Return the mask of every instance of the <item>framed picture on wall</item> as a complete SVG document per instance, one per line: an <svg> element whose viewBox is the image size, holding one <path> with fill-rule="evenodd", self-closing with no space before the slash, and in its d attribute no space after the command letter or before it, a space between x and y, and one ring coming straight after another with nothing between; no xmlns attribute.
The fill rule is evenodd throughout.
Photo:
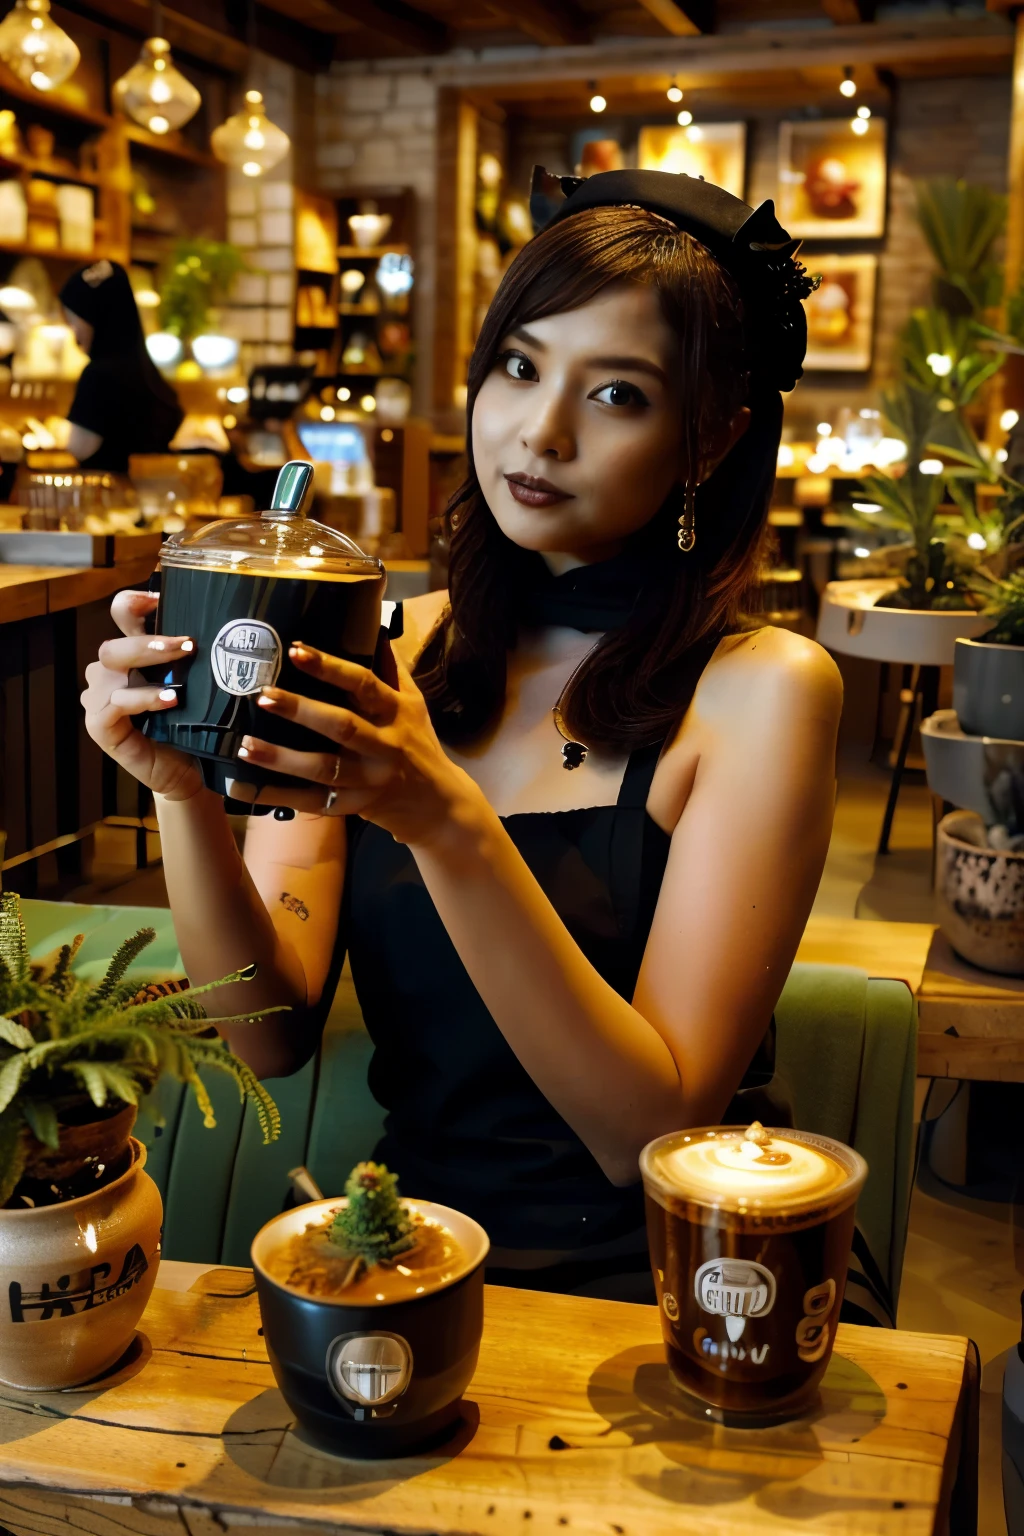
<svg viewBox="0 0 1024 1536"><path fill-rule="evenodd" d="M805 302L808 330L808 346L804 366L806 370L867 371L871 365L877 270L877 256L870 254L803 256L809 274L821 274L822 282Z"/></svg>
<svg viewBox="0 0 1024 1536"><path fill-rule="evenodd" d="M608 129L582 129L572 136L570 143L570 160L575 174L587 177L598 172L623 169L624 159L621 145L617 139L608 136Z"/></svg>
<svg viewBox="0 0 1024 1536"><path fill-rule="evenodd" d="M642 127L639 134L638 165L640 169L658 170L700 178L719 186L741 199L744 194L745 174L746 126L744 122L695 124L683 127L674 124Z"/></svg>
<svg viewBox="0 0 1024 1536"><path fill-rule="evenodd" d="M886 199L886 123L877 117L866 120L850 118L784 123L779 127L778 218L795 238L878 238L884 234Z"/></svg>

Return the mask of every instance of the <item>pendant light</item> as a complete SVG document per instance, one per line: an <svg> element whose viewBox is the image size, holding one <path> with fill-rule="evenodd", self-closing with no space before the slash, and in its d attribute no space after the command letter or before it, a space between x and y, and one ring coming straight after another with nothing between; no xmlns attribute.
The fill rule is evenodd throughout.
<svg viewBox="0 0 1024 1536"><path fill-rule="evenodd" d="M193 117L201 104L201 93L174 65L169 42L162 36L162 8L158 3L153 5L152 18L153 35L144 42L138 60L112 87L114 105L140 125L159 135L181 127Z"/></svg>
<svg viewBox="0 0 1024 1536"><path fill-rule="evenodd" d="M80 52L76 44L50 16L50 0L17 0L15 5L0 23L0 57L18 78L42 92L49 91L63 83L75 71L80 59Z"/></svg>
<svg viewBox="0 0 1024 1536"><path fill-rule="evenodd" d="M211 134L211 148L216 157L230 167L249 177L258 177L281 161L292 147L289 136L266 116L261 92L253 88L246 91L244 107L229 117ZM247 36L250 64L256 48L255 12L254 0L247 0Z"/></svg>
<svg viewBox="0 0 1024 1536"><path fill-rule="evenodd" d="M245 95L245 106L212 132L211 146L215 156L230 167L250 177L258 177L282 160L291 147L288 135L268 118L265 112L261 93L257 90L248 90Z"/></svg>

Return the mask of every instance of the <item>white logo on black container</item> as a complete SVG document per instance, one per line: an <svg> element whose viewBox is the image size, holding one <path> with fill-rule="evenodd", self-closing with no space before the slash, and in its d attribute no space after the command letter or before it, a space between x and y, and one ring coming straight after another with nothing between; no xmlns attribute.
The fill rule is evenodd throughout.
<svg viewBox="0 0 1024 1536"><path fill-rule="evenodd" d="M233 620L222 626L211 647L211 662L215 679L221 690L236 696L246 696L276 683L281 668L283 647L280 638L272 626L260 620Z"/></svg>

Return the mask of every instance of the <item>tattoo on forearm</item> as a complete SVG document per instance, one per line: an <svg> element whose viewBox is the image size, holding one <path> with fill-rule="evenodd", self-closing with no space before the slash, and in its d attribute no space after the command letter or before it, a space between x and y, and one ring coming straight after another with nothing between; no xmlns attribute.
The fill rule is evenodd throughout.
<svg viewBox="0 0 1024 1536"><path fill-rule="evenodd" d="M285 907L302 921L308 920L309 912L304 903L297 897L283 891L279 900Z"/></svg>

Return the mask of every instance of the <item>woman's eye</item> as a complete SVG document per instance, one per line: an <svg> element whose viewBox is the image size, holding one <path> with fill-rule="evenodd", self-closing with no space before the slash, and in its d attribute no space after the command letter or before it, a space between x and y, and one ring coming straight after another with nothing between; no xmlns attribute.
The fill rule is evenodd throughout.
<svg viewBox="0 0 1024 1536"><path fill-rule="evenodd" d="M591 398L601 403L619 407L629 407L646 406L648 402L641 390L634 385L621 381L613 381L594 392Z"/></svg>
<svg viewBox="0 0 1024 1536"><path fill-rule="evenodd" d="M521 353L515 352L510 352L503 355L499 360L508 376L521 381L535 381L537 377L536 369L528 357Z"/></svg>

